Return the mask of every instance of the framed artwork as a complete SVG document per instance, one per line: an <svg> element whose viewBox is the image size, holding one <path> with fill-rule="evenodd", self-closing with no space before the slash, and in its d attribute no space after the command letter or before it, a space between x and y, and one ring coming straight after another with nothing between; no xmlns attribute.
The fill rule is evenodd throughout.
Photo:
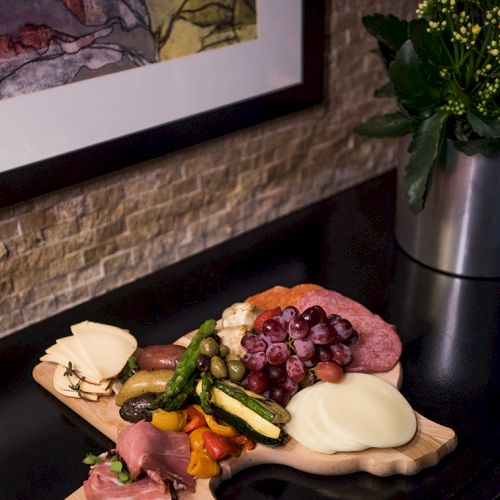
<svg viewBox="0 0 500 500"><path fill-rule="evenodd" d="M323 84L324 0L108 0L27 0L20 2L0 0L0 195L0 208L237 130L321 102Z"/></svg>

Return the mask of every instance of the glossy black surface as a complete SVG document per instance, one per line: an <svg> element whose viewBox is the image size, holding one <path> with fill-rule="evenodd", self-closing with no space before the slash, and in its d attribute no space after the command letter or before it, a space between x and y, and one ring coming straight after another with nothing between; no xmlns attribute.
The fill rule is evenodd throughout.
<svg viewBox="0 0 500 500"><path fill-rule="evenodd" d="M399 250L393 239L395 174L391 172L321 203L242 236L128 286L0 340L0 454L1 460L0 499L62 499L80 486L89 469L80 462L86 454L105 450L113 444L31 380L31 371L44 349L59 337L68 334L70 324L89 318L130 328L142 345L171 341L196 327L207 317L218 317L225 306L276 284L291 285L301 282L315 282L351 296L397 326L404 343L403 358L404 379L402 391L417 411L432 420L456 429L459 447L437 465L414 476L375 477L365 472L336 477L315 476L278 465L253 467L219 486L218 499L331 498L335 499L436 498L493 498L500 492L498 415L495 407L499 393L498 367L500 326L500 281L457 278L433 271L414 262Z"/></svg>

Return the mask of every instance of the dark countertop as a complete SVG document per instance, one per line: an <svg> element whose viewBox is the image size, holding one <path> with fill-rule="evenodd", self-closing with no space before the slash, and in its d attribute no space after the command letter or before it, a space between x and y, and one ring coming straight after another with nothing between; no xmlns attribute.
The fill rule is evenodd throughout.
<svg viewBox="0 0 500 500"><path fill-rule="evenodd" d="M440 463L413 476L376 477L364 472L329 478L298 472L281 465L257 466L240 473L220 486L216 496L221 499L322 498L362 499L407 498L460 498L489 499L500 494L499 421L494 405L499 395L500 281L458 278L436 272L417 264L401 252L393 240L395 175L393 171L316 205L220 245L127 286L0 340L0 454L1 460L0 499L62 499L80 487L89 469L80 462L86 454L103 451L113 444L34 382L30 373L47 346L68 333L70 324L87 319L125 326L137 336L140 345L169 342L196 328L206 318L219 316L223 309L232 303L277 284L290 285L302 282L314 282L352 297L397 326L404 345L402 361L404 376L402 391L415 410L433 421L454 428L458 437L458 447Z"/></svg>

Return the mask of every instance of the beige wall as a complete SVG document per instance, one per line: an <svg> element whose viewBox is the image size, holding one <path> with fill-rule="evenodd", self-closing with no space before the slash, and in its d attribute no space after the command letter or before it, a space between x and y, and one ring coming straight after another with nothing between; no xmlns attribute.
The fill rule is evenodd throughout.
<svg viewBox="0 0 500 500"><path fill-rule="evenodd" d="M393 106L391 102L372 98L373 91L385 78L378 58L368 52L375 44L361 27L361 16L375 11L403 15L413 10L417 2L407 1L336 0L328 3L325 63L325 104L241 131L77 185L0 210L0 337L129 282L243 232L361 182L395 166L395 141L366 140L351 133L353 126L370 115Z"/></svg>

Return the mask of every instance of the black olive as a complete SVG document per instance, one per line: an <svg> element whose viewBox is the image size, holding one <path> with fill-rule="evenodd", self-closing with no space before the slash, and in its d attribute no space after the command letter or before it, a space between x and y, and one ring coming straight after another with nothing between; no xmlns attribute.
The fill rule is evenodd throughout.
<svg viewBox="0 0 500 500"><path fill-rule="evenodd" d="M152 419L152 405L158 396L156 393L145 393L128 399L124 402L119 411L121 418L129 422L135 423L142 420L151 421Z"/></svg>

